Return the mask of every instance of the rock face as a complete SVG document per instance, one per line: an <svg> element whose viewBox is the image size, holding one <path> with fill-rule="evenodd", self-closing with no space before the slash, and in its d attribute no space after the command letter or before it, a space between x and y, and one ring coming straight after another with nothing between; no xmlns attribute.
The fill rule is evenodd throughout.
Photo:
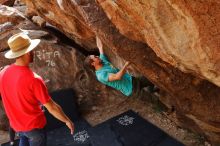
<svg viewBox="0 0 220 146"><path fill-rule="evenodd" d="M8 6L13 6L15 1L16 0L0 0L0 4Z"/></svg>
<svg viewBox="0 0 220 146"><path fill-rule="evenodd" d="M139 0L132 0L128 1L124 0L117 1L103 0L72 0L71 2L66 0L59 0L51 2L40 0L25 0L28 7L47 21L56 26L68 36L73 39L83 43L82 39L86 40L84 45L93 49L94 45L89 46L88 40L92 40L95 33L100 37L107 47L112 49L113 52L122 58L133 62L136 67L139 71L167 93L167 96L162 96L161 100L170 106L174 106L180 121L187 128L192 129L205 135L215 144L220 142L220 118L219 114L220 108L220 76L219 63L220 31L220 8L220 3L218 0L204 1L200 0L196 1L186 0L147 0L143 1Z"/></svg>
<svg viewBox="0 0 220 146"><path fill-rule="evenodd" d="M218 49L220 45L219 41L220 37L219 19L220 9L219 10L220 5L219 1L213 0L208 2L204 1L176 0L137 1L133 0L128 2L125 0L117 1L101 0L97 0L100 7L102 7L107 16L118 30L122 34L130 39L142 42L148 44L154 51L158 57L184 72L195 74L210 81L219 86L220 86L219 68L220 64L219 59ZM67 34L70 34L70 38L77 40L88 38L92 39L94 33L88 25L85 21L90 18L86 16L78 8L77 3L85 6L89 9L92 8L86 5L87 1L75 1L69 2L65 0L59 0L48 3L41 1L32 1L27 0L26 2L31 10L40 15L48 21L55 25L59 28L63 26L61 30ZM90 31L89 35L82 34ZM90 48L94 47L93 45L88 47ZM35 8L37 7L41 10Z"/></svg>
<svg viewBox="0 0 220 146"><path fill-rule="evenodd" d="M152 48L158 57L181 70L181 71L193 73L210 81L219 86L220 86L220 57L219 53L220 41L220 2L216 0L207 1L175 0L159 0L153 1L149 0L145 1L137 1L133 0L128 2L125 0L118 1L98 0L100 5L103 9L108 17L120 32L120 33L133 40L144 42Z"/></svg>
<svg viewBox="0 0 220 146"><path fill-rule="evenodd" d="M25 0L28 8L27 14L32 15L37 14L66 34L70 38L85 47L89 50L95 48L94 39L96 33L110 50L106 51L108 55L114 58L115 54L122 59L131 61L139 72L156 84L163 92L165 96L161 96L161 100L167 105L175 108L180 125L205 135L214 145L220 145L220 118L219 114L220 108L220 72L219 68L220 28L220 2L216 0L205 1L201 0L194 1L190 0L132 0L128 1L124 0L117 1L103 0L74 0L70 1L66 0L49 1L39 0ZM51 90L69 85L76 89L83 98L86 93L92 93L91 98L97 94L98 88L86 87L82 86L76 87L75 84L84 84L86 78L91 74L84 70L80 64L76 65L74 62L82 63L83 57L78 60L79 54L64 47L57 43L53 44L50 39L48 43L43 41L42 47L36 54L39 67L34 66L40 74L46 78L49 84L60 83L53 86L48 85ZM3 18L0 11L0 30L3 25L6 34L8 27L14 28L18 28L19 24L23 23L24 18L15 19L11 19L13 23L9 25L7 21L9 19L6 14ZM42 55L45 47L49 51L48 55L44 57ZM67 76L62 82L60 78L65 72ZM106 94L106 89L102 88L102 93ZM94 77L90 77L91 81L95 81ZM54 76L47 76L48 72ZM0 42L5 44L6 40ZM5 38L0 34L1 39ZM64 69L60 71L63 65ZM77 66L77 69L71 66Z"/></svg>
<svg viewBox="0 0 220 146"><path fill-rule="evenodd" d="M68 3L72 3L69 1L65 1L59 0L57 1L49 1L51 2L45 4L43 1L25 1L28 6L28 8L26 14L30 16L34 15L37 13L42 13L41 17L45 19L46 21L55 26L60 30L64 32L68 37L74 40L79 44L84 47L87 48L95 47L94 44L95 41L93 37L94 33L90 30L89 26L87 26L82 17L78 12L76 7L72 4L72 5ZM40 11L36 12L35 8L39 6L40 6ZM67 7L69 11L65 11ZM54 11L56 9L59 11ZM42 7L42 5L45 5L45 6Z"/></svg>
<svg viewBox="0 0 220 146"><path fill-rule="evenodd" d="M9 127L8 120L3 107L2 104L1 100L0 103L0 129L3 130L8 130Z"/></svg>

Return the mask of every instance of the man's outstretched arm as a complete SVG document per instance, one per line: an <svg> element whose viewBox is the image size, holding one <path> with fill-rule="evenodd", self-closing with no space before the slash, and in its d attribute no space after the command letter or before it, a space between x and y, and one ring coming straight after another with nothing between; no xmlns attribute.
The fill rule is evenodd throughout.
<svg viewBox="0 0 220 146"><path fill-rule="evenodd" d="M48 102L45 104L43 105L46 107L50 114L51 114L56 118L61 121L65 123L68 128L70 129L72 135L74 132L74 125L71 120L67 117L60 106L51 99L50 98L49 102Z"/></svg>
<svg viewBox="0 0 220 146"><path fill-rule="evenodd" d="M121 80L121 79L126 72L126 70L128 66L130 63L131 62L127 61L121 70L115 74L110 74L108 78L108 81L112 81Z"/></svg>
<svg viewBox="0 0 220 146"><path fill-rule="evenodd" d="M101 54L104 54L103 48L103 44L99 37L96 36L96 43L99 50L100 55Z"/></svg>

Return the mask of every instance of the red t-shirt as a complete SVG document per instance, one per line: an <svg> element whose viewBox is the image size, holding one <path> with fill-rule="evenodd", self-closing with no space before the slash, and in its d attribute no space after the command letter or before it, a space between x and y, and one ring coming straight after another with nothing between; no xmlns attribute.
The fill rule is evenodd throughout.
<svg viewBox="0 0 220 146"><path fill-rule="evenodd" d="M46 104L50 99L47 89L41 77L36 74L30 70L28 66L18 66L14 64L7 67L0 72L0 92L5 110L10 122L10 126L16 131L29 131L36 128L43 128L46 123L46 119L40 107L40 104Z"/></svg>

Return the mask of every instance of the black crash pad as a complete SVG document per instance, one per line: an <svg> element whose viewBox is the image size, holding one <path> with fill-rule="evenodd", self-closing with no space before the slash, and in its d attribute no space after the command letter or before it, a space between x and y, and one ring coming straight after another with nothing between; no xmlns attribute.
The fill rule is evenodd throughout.
<svg viewBox="0 0 220 146"><path fill-rule="evenodd" d="M47 131L47 146L91 146L90 142L90 138L87 131L88 131L89 127L90 129L91 127L85 120L81 119L75 122L74 121L75 129L74 135L72 135L70 134L70 130L65 126L52 130L51 129L48 133ZM1 145L2 146L10 146L9 143L9 142ZM16 145L14 146L18 146L19 144L19 140L16 140Z"/></svg>
<svg viewBox="0 0 220 146"><path fill-rule="evenodd" d="M89 133L91 142L93 145L91 146L185 146L179 142L168 135L157 127L152 124L141 117L136 113L131 110L130 110L126 112L113 118L90 129L89 128ZM112 143L108 142L112 140Z"/></svg>
<svg viewBox="0 0 220 146"><path fill-rule="evenodd" d="M157 146L183 146L183 144L182 144L178 141L173 139L173 138L169 136L167 137L161 141L161 142L156 145Z"/></svg>
<svg viewBox="0 0 220 146"><path fill-rule="evenodd" d="M71 136L70 131L66 126L58 128L54 130L49 131L47 134L47 146L91 146L90 141L90 137L88 134L88 129L91 128L89 124L84 120L79 120L74 123L75 127L75 131L73 136L72 134Z"/></svg>
<svg viewBox="0 0 220 146"><path fill-rule="evenodd" d="M61 106L64 112L71 120L75 122L76 121L80 118L79 114L77 109L78 109L77 105L76 98L74 91L71 89L62 89L64 90L60 90L50 93L51 97L55 102ZM46 127L47 131L48 131L64 126L64 123L60 121L54 117L46 110L45 111L45 115L47 120L47 124Z"/></svg>
<svg viewBox="0 0 220 146"><path fill-rule="evenodd" d="M100 124L93 128L89 129L89 133L92 146L123 146L121 142L120 143L119 135L115 135L117 134L111 129L110 125L106 124Z"/></svg>

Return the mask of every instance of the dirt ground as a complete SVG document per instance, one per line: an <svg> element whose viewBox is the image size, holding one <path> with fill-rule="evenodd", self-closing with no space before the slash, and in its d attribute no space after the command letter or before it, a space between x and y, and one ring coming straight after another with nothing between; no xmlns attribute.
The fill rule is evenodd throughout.
<svg viewBox="0 0 220 146"><path fill-rule="evenodd" d="M211 146L204 138L198 135L187 130L183 129L179 127L175 124L175 112L174 112L167 114L167 113L163 111L162 107L160 107L160 105L155 102L149 102L149 100L144 100L148 98L137 99L124 97L111 97L113 98L103 99L99 100L101 101L96 102L96 105L91 107L92 108L83 113L85 119L93 126L122 113L130 109L131 109L136 112L138 112L141 116L147 120L160 128L171 136L185 144L187 146ZM8 141L8 133L4 131L0 131L0 143L4 143L4 142Z"/></svg>

